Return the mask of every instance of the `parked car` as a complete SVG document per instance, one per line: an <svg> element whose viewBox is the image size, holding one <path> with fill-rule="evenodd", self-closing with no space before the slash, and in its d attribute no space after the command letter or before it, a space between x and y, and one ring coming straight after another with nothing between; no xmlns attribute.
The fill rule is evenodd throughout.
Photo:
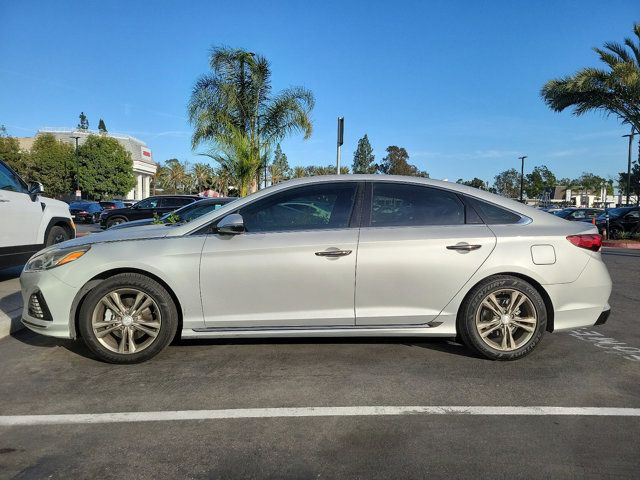
<svg viewBox="0 0 640 480"><path fill-rule="evenodd" d="M108 201L101 201L99 202L103 209L107 210L114 209L125 208L129 205L125 205L125 203L119 200L110 200Z"/></svg>
<svg viewBox="0 0 640 480"><path fill-rule="evenodd" d="M0 158L0 269L21 264L28 260L34 253L43 248L75 237L75 226L66 203L41 196L44 192L42 184L36 182L28 184Z"/></svg>
<svg viewBox="0 0 640 480"><path fill-rule="evenodd" d="M115 229L128 228L156 223L184 223L192 220L221 207L232 201L238 199L234 197L216 197L214 198L206 198L192 203L172 212L167 213L161 217L156 222L153 218L138 220L117 224L109 228L111 230Z"/></svg>
<svg viewBox="0 0 640 480"><path fill-rule="evenodd" d="M581 221L592 222L594 218L596 218L605 211L601 209L589 208L582 208L570 207L552 213L557 216L566 220L573 221Z"/></svg>
<svg viewBox="0 0 640 480"><path fill-rule="evenodd" d="M130 207L107 210L103 211L100 217L100 225L102 229L106 229L115 225L134 220L145 219L151 219L155 216L159 217L198 200L201 197L186 195L176 195L172 196L157 196L149 197L136 203Z"/></svg>
<svg viewBox="0 0 640 480"><path fill-rule="evenodd" d="M99 202L85 201L78 201L70 203L69 208L72 218L78 223L95 223L99 221L99 218L103 208Z"/></svg>
<svg viewBox="0 0 640 480"><path fill-rule="evenodd" d="M596 219L596 225L600 233L607 236L607 238L615 239L620 238L623 233L640 233L640 207L623 207L608 209Z"/></svg>
<svg viewBox="0 0 640 480"><path fill-rule="evenodd" d="M516 359L533 351L545 332L562 331L604 323L609 315L610 277L600 255L601 237L594 226L579 222L568 222L522 204L472 187L422 178L369 175L343 175L304 178L278 184L182 224L149 226L115 230L76 239L43 251L31 259L22 273L23 323L37 333L66 338L81 338L102 361L131 364L149 359L166 347L176 335L187 338L334 336L421 336L458 337L470 348L488 358L502 360ZM294 204L313 205L314 212L289 207ZM47 310L36 308L46 302Z"/></svg>

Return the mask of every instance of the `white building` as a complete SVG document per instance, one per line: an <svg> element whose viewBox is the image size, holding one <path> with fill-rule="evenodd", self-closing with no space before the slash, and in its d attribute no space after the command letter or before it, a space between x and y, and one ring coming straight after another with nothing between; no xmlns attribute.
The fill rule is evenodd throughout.
<svg viewBox="0 0 640 480"><path fill-rule="evenodd" d="M152 150L142 141L129 135L109 132L104 134L97 131L84 130L65 128L47 128L40 129L36 134L36 138L38 134L51 134L58 140L75 145L76 141L74 137L79 137L77 142L81 145L89 135L105 135L115 139L131 154L133 165L133 172L136 178L136 186L127 194L126 199L131 200L140 200L146 198L152 194L150 187L151 180L155 173L157 168L157 164L153 161Z"/></svg>

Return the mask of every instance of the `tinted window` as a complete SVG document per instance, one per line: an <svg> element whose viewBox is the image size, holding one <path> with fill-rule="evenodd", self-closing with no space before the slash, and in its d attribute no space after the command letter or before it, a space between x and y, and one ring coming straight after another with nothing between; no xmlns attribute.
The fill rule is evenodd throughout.
<svg viewBox="0 0 640 480"><path fill-rule="evenodd" d="M243 216L246 232L288 231L301 230L348 228L356 192L356 184L340 182L306 186L275 194L245 207L238 212Z"/></svg>
<svg viewBox="0 0 640 480"><path fill-rule="evenodd" d="M486 224L511 224L516 223L521 220L521 216L493 204L476 199L472 197L467 197L472 206L482 218Z"/></svg>
<svg viewBox="0 0 640 480"><path fill-rule="evenodd" d="M189 198L184 198L168 197L161 200L161 207L168 208L178 208L190 204L194 202L194 200Z"/></svg>
<svg viewBox="0 0 640 480"><path fill-rule="evenodd" d="M640 211L636 210L634 211L632 211L625 216L625 219L632 220L640 218Z"/></svg>
<svg viewBox="0 0 640 480"><path fill-rule="evenodd" d="M19 192L25 192L28 190L19 177L15 174L0 161L0 190L5 190Z"/></svg>
<svg viewBox="0 0 640 480"><path fill-rule="evenodd" d="M388 183L381 182L373 184L371 220L370 224L375 227L398 226L454 225L465 224L464 206L456 194L443 190L415 185L396 183Z"/></svg>
<svg viewBox="0 0 640 480"><path fill-rule="evenodd" d="M159 199L157 198L150 198L143 200L135 204L136 208L143 209L151 209L156 208L158 207Z"/></svg>
<svg viewBox="0 0 640 480"><path fill-rule="evenodd" d="M584 210L577 210L572 213L571 212L570 218L577 219L582 219L586 218L586 214Z"/></svg>

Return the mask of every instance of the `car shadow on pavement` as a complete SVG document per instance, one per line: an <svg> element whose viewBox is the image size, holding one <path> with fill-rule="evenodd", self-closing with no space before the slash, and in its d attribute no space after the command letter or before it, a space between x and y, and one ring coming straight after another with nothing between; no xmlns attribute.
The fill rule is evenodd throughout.
<svg viewBox="0 0 640 480"><path fill-rule="evenodd" d="M11 333L11 337L20 342L30 346L46 348L62 347L72 353L87 358L98 360L87 347L86 347L82 341L69 339L51 337L43 335L40 335L25 328L18 331Z"/></svg>

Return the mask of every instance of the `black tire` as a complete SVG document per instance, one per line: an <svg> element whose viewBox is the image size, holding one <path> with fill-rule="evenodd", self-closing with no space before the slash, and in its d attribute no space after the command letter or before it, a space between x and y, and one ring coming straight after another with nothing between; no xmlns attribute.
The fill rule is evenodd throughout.
<svg viewBox="0 0 640 480"><path fill-rule="evenodd" d="M517 277L506 275L496 275L481 282L470 291L460 309L457 326L459 335L466 346L488 359L497 360L513 360L521 358L532 352L542 338L546 329L547 317L547 311L545 303L538 291L529 283ZM516 349L509 351L504 351L491 347L481 336L476 325L476 314L483 300L492 293L507 289L515 290L525 295L530 301L535 311L537 318L537 322L530 339Z"/></svg>
<svg viewBox="0 0 640 480"><path fill-rule="evenodd" d="M610 239L619 239L621 235L622 231L620 228L616 227L611 227L607 233L608 233L607 238Z"/></svg>
<svg viewBox="0 0 640 480"><path fill-rule="evenodd" d="M176 306L171 296L164 287L154 280L144 275L135 273L124 273L113 276L104 281L91 290L83 302L79 316L79 329L80 335L87 346L99 359L108 363L121 364L131 364L143 362L152 358L165 348L173 339L176 333L178 324L178 315ZM114 289L133 288L143 292L154 300L160 311L162 319L159 332L153 341L144 349L138 352L130 353L118 353L110 350L99 342L92 328L92 315L98 303L106 295Z"/></svg>
<svg viewBox="0 0 640 480"><path fill-rule="evenodd" d="M116 225L127 222L128 221L126 218L122 217L114 217L107 220L107 228L109 228L115 225Z"/></svg>
<svg viewBox="0 0 640 480"><path fill-rule="evenodd" d="M71 236L67 229L61 226L53 226L49 231L45 240L45 247L47 247L70 239Z"/></svg>

